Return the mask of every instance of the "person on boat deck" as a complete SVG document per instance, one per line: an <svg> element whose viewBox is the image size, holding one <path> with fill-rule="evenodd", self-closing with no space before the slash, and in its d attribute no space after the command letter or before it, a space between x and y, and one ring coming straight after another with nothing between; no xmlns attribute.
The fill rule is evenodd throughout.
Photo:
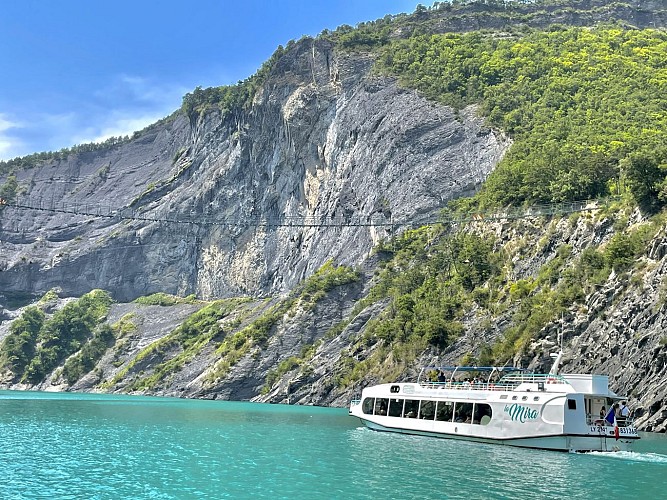
<svg viewBox="0 0 667 500"><path fill-rule="evenodd" d="M443 371L439 371L438 376L437 378L438 382L446 382L446 378L444 373Z"/></svg>
<svg viewBox="0 0 667 500"><path fill-rule="evenodd" d="M600 410L600 411L599 415L601 419L604 419L606 415L606 409L604 405L603 405Z"/></svg>
<svg viewBox="0 0 667 500"><path fill-rule="evenodd" d="M630 413L630 411L626 403L626 401L622 401L619 412L619 419L623 422L627 421L629 417Z"/></svg>
<svg viewBox="0 0 667 500"><path fill-rule="evenodd" d="M619 403L615 403L614 406L614 410L616 418L619 419L621 418L621 409Z"/></svg>

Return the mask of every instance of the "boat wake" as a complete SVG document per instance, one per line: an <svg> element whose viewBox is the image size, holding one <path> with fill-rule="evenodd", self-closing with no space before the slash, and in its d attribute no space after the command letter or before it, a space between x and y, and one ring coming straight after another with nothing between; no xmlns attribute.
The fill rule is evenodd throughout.
<svg viewBox="0 0 667 500"><path fill-rule="evenodd" d="M623 451L619 451L617 452L590 452L589 455L607 457L616 459L627 460L638 462L658 463L667 464L667 455L652 453L643 453Z"/></svg>

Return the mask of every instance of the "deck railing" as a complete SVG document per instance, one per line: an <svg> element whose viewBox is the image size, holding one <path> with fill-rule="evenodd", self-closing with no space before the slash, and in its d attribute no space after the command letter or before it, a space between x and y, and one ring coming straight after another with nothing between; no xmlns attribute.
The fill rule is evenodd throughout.
<svg viewBox="0 0 667 500"><path fill-rule="evenodd" d="M510 391L523 383L566 384L568 383L562 376L558 375L527 373L513 373L503 376L498 382L482 382L460 381L434 382L422 382L420 385L425 388L436 389L480 390L489 391Z"/></svg>
<svg viewBox="0 0 667 500"><path fill-rule="evenodd" d="M596 417L592 415L586 415L587 425L595 425L603 427L614 427L614 423L610 423L604 418ZM625 418L616 418L616 424L620 427L634 427L634 418L630 417Z"/></svg>
<svg viewBox="0 0 667 500"><path fill-rule="evenodd" d="M511 390L514 386L510 384L504 384L499 382L495 383L489 383L483 382L479 383L467 382L422 382L420 385L425 388L436 389L448 389L471 390L498 391L504 391Z"/></svg>
<svg viewBox="0 0 667 500"><path fill-rule="evenodd" d="M510 384L515 386L524 383L535 383L558 384L569 384L562 376L558 375L535 373L529 373L517 372L515 373L511 373L504 376L500 379L500 383Z"/></svg>

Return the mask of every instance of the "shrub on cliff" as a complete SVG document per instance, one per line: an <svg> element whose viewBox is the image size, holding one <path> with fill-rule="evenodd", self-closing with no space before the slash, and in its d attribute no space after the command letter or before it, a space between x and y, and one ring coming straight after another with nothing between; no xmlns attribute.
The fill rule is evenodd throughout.
<svg viewBox="0 0 667 500"><path fill-rule="evenodd" d="M0 367L8 369L16 376L20 376L35 354L35 346L38 335L45 321L45 314L39 308L33 307L28 307L19 318L13 321L9 329L9 333L0 346Z"/></svg>
<svg viewBox="0 0 667 500"><path fill-rule="evenodd" d="M36 383L40 382L65 358L80 349L83 342L91 336L97 325L104 321L112 300L108 293L101 290L93 290L79 299L69 303L61 310L56 312L50 320L44 322L37 336L37 345L34 356L27 365L22 377L22 382Z"/></svg>

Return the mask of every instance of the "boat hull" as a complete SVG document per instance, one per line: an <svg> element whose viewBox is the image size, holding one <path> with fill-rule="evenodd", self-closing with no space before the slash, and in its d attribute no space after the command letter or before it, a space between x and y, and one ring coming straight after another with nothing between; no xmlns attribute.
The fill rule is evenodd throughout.
<svg viewBox="0 0 667 500"><path fill-rule="evenodd" d="M359 417L362 423L371 430L382 432L388 432L458 440L517 447L569 452L586 452L631 451L633 444L640 438L634 437L616 439L612 436L601 435L597 436L585 435L551 435L507 438L481 437L459 433L424 431L416 429L390 427Z"/></svg>

